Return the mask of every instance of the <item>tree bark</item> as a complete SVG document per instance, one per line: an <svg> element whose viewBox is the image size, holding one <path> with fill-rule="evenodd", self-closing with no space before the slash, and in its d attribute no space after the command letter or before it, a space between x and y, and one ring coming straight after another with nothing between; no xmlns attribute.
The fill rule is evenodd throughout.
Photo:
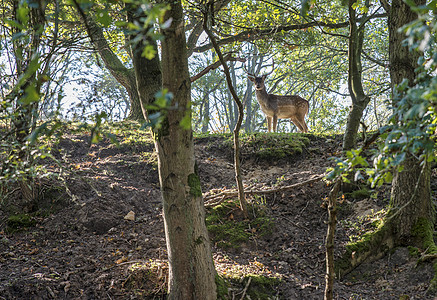
<svg viewBox="0 0 437 300"><path fill-rule="evenodd" d="M329 216L328 221L328 226L325 245L326 247L326 266L325 283L325 287L324 300L333 300L333 288L335 276L334 263L334 256L335 236L337 217L337 198L341 185L341 181L337 180L334 185L329 194L328 199L328 212Z"/></svg>
<svg viewBox="0 0 437 300"><path fill-rule="evenodd" d="M188 65L184 25L184 19L181 1L167 1L169 8L165 14L164 21L172 19L170 27L163 30L164 38L162 42L162 86L174 94L171 105L177 109L169 109L164 118L161 128L156 131L155 138L155 145L158 155L160 183L163 201L163 212L169 264L169 299L216 299L215 271L211 252L210 243L205 223L205 213L199 177L195 169L194 152L192 130L181 127L181 121L188 113L191 117L191 86Z"/></svg>
<svg viewBox="0 0 437 300"><path fill-rule="evenodd" d="M421 161L408 152L402 165L403 171L394 173L389 210L384 220L384 225L373 234L370 241L364 241L360 247L356 248L352 247L347 250L345 258L351 264L342 270L343 274L348 272L367 258L379 258L393 248L399 246L413 246L426 251L437 251L433 238L435 216L434 209L431 199L430 180L430 165L425 161ZM414 83L416 75L414 71L420 54L416 52L409 52L408 46L403 46L403 41L406 37L403 33L398 31L403 26L415 20L417 16L403 0L393 0L390 7L386 1L384 6L389 12L389 48L391 85L394 92L397 85L407 78L411 87ZM393 106L396 107L399 96L393 96ZM416 5L423 5L425 0L415 0Z"/></svg>
<svg viewBox="0 0 437 300"><path fill-rule="evenodd" d="M393 180L391 194L391 211L390 222L392 222L393 234L397 245L409 245L423 248L426 242L424 234L425 228L431 224L434 224L434 217L431 199L430 180L430 175L431 169L429 164L424 162L422 167L421 162L409 153L403 165L403 171L395 173ZM389 19L389 47L390 69L391 82L393 91L404 79L408 80L409 86L413 86L415 80L416 74L414 70L418 67L417 63L420 53L418 52L410 52L407 46L402 45L402 41L407 37L398 29L415 20L417 16L403 0L393 0L390 8ZM421 5L425 4L425 0L415 0L416 5ZM396 105L396 98L394 98L394 105Z"/></svg>
<svg viewBox="0 0 437 300"><path fill-rule="evenodd" d="M365 93L362 84L362 73L361 56L363 47L364 33L364 22L358 28L357 23L356 13L353 7L356 0L351 0L348 5L350 29L349 40L348 63L349 61L348 74L348 85L350 96L352 100L352 105L348 116L346 129L343 140L343 150L349 150L356 147L356 140L360 123L363 113L369 102L370 98Z"/></svg>

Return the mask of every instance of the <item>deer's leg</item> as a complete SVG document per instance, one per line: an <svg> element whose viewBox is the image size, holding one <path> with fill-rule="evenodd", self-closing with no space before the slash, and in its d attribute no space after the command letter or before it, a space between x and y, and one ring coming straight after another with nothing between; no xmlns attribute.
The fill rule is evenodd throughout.
<svg viewBox="0 0 437 300"><path fill-rule="evenodd" d="M267 116L266 116L268 128L268 132L271 132L272 118L273 117Z"/></svg>
<svg viewBox="0 0 437 300"><path fill-rule="evenodd" d="M273 132L276 132L277 126L277 119L278 119L276 115L274 115L273 118Z"/></svg>
<svg viewBox="0 0 437 300"><path fill-rule="evenodd" d="M303 133L304 128L301 124L297 118L294 117L289 119L293 122L291 123L294 123L301 133L302 131Z"/></svg>
<svg viewBox="0 0 437 300"><path fill-rule="evenodd" d="M306 133L308 132L308 127L304 119L302 122L302 124L304 129L303 132Z"/></svg>

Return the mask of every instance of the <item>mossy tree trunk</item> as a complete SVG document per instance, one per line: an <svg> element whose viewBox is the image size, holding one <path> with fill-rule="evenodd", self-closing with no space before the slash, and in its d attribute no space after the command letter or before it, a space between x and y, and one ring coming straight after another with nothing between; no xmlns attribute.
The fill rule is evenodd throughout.
<svg viewBox="0 0 437 300"><path fill-rule="evenodd" d="M170 107L178 109L170 109L163 114L162 127L155 130L155 146L158 154L159 174L163 204L163 213L169 265L168 299L185 299L189 300L206 299L216 299L215 271L211 251L209 238L205 223L205 213L199 177L195 169L193 138L191 128L184 128L181 124L182 119L188 115L191 123L191 84L189 74L182 5L180 1L167 1L169 9L165 14L164 21L172 19L171 25L162 32L164 36L162 43L162 86L174 94ZM133 51L134 61L140 97L147 97L148 89L143 85L152 75L144 68L145 58L141 56L141 51Z"/></svg>
<svg viewBox="0 0 437 300"><path fill-rule="evenodd" d="M397 245L404 245L417 247L423 250L431 250L433 242L434 209L431 201L430 178L430 163L425 163L422 167L419 160L411 155L409 155L403 165L404 170L395 174L392 187L390 206L391 208L388 217L392 225L392 234Z"/></svg>
<svg viewBox="0 0 437 300"><path fill-rule="evenodd" d="M339 268L346 272L369 257L378 258L395 246L412 246L429 251L437 251L433 239L433 231L435 218L433 205L431 200L430 179L430 163L423 162L407 152L407 157L403 164L403 170L394 174L389 209L382 228L372 235L370 239L349 247L344 259L349 260L347 264ZM391 5L383 1L385 7L389 14L389 47L391 84L393 89L406 78L411 87L414 83L416 75L414 70L417 66L417 61L419 57L419 53L410 52L407 46L402 43L406 36L398 30L418 17L403 0L393 0ZM425 0L415 0L416 5L425 5ZM350 260L350 255L355 252L354 259ZM341 260L341 264L346 260Z"/></svg>
<svg viewBox="0 0 437 300"><path fill-rule="evenodd" d="M434 217L431 199L430 180L430 165L426 163L421 167L421 161L408 154L405 162L403 165L404 171L396 173L393 180L391 198L391 210L389 214L393 229L393 233L396 244L416 246L423 249L430 242L426 237L424 224L427 227L434 223ZM405 79L408 79L410 87L414 85L416 75L415 70L418 66L417 63L420 53L418 52L410 52L407 46L402 45L405 35L398 29L415 20L417 16L403 0L393 0L391 6L389 17L389 41L390 73L392 86L392 90ZM415 0L416 5L424 5L426 0Z"/></svg>

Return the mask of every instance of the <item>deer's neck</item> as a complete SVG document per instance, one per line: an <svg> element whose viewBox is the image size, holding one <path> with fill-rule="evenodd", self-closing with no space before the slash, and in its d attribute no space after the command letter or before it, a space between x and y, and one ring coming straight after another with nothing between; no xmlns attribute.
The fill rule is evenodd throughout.
<svg viewBox="0 0 437 300"><path fill-rule="evenodd" d="M265 87L264 88L260 90L256 90L256 95L259 101L262 101L267 102L268 100L268 94Z"/></svg>

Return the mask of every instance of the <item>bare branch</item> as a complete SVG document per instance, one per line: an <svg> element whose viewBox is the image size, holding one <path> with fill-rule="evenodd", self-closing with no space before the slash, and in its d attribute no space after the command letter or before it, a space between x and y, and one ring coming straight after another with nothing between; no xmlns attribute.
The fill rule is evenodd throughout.
<svg viewBox="0 0 437 300"><path fill-rule="evenodd" d="M198 79L205 75L212 70L216 69L221 66L221 64L220 60L219 60L214 63L210 65L197 74L193 76L190 78L191 82L193 82ZM247 59L236 57L238 58L232 57L233 56L229 53L223 57L224 61L234 61L245 62L246 60Z"/></svg>
<svg viewBox="0 0 437 300"><path fill-rule="evenodd" d="M311 179L298 183L286 186L284 186L268 189L255 189L245 190L244 193L246 195L262 195L275 193L282 192L293 189L322 180L325 175L320 175ZM208 195L204 195L205 207L209 207L214 206L222 202L226 199L238 196L238 192L234 189L229 189L221 192L217 194Z"/></svg>

